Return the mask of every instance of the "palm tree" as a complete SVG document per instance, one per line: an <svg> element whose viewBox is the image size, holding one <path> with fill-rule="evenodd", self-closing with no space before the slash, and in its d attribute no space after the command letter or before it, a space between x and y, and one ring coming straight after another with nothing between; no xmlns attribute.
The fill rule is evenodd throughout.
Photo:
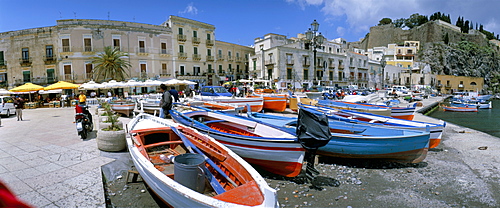
<svg viewBox="0 0 500 208"><path fill-rule="evenodd" d="M120 51L118 47L108 46L104 48L104 52L97 55L97 57L93 57L92 63L96 65L92 71L93 75L96 80L107 80L111 79L119 81L123 81L128 74L126 69L131 67L130 62L122 57L128 57L127 53Z"/></svg>

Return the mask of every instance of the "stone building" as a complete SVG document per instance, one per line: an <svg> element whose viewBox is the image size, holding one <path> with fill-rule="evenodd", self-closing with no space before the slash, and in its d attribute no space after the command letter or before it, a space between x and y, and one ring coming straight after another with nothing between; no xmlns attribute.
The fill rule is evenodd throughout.
<svg viewBox="0 0 500 208"><path fill-rule="evenodd" d="M130 78L139 80L176 78L196 81L203 85L210 84L218 84L226 80L227 76L232 75L236 78L248 78L248 56L254 52L252 48L215 40L215 26L209 24L175 16L170 16L168 20L160 25L155 25L122 21L79 19L58 20L55 26L12 31L0 33L0 87L6 87L10 88L29 82L42 85L47 85L61 80L76 83L83 83L94 79L92 72L94 65L91 60L107 46L116 47L129 55L125 58L132 64L127 73ZM216 68L223 69L224 73L214 73ZM216 52L219 57L215 58ZM104 80L94 80L99 82Z"/></svg>
<svg viewBox="0 0 500 208"><path fill-rule="evenodd" d="M440 92L446 94L450 94L454 92L479 92L483 90L484 84L484 78L478 77L455 76L453 75L437 75L436 80L437 78L437 82L436 89Z"/></svg>
<svg viewBox="0 0 500 208"><path fill-rule="evenodd" d="M357 85L360 87L369 87L369 79L374 77L369 75L369 70L380 70L380 64L374 62L370 63L368 57L363 54L355 52L346 48L346 42L341 39L326 41L317 49L315 62L313 59L314 55L312 48L308 47L308 43L303 34L299 34L296 38L287 38L286 36L275 34L267 34L262 38L256 38L254 43L255 55L251 57L249 73L251 78L262 80L269 80L277 89L296 88L300 88L307 89L317 85L326 86L336 86Z"/></svg>

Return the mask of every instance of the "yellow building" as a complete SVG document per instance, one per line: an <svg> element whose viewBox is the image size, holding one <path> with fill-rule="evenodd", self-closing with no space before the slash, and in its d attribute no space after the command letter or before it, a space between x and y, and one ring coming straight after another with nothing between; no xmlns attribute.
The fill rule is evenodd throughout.
<svg viewBox="0 0 500 208"><path fill-rule="evenodd" d="M393 44L389 44L385 52L384 56L387 65L391 65L408 69L412 69L414 67L415 57L419 49L420 44L419 41L405 41L403 45Z"/></svg>
<svg viewBox="0 0 500 208"><path fill-rule="evenodd" d="M454 92L476 92L482 90L484 86L484 78L478 77L455 76L453 75L438 75L436 76L437 82L436 89L440 92L446 94L450 94Z"/></svg>

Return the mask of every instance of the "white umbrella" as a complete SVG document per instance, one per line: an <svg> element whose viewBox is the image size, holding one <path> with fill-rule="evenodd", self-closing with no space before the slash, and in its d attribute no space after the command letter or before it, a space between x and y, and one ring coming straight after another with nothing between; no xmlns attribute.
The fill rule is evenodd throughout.
<svg viewBox="0 0 500 208"><path fill-rule="evenodd" d="M128 87L125 83L121 82L117 82L116 80L110 80L109 82L105 84L108 88L119 88Z"/></svg>
<svg viewBox="0 0 500 208"><path fill-rule="evenodd" d="M5 89L0 89L0 95L8 95L13 93Z"/></svg>
<svg viewBox="0 0 500 208"><path fill-rule="evenodd" d="M184 80L180 81L184 84L189 85L194 85L198 83L192 81L186 80Z"/></svg>
<svg viewBox="0 0 500 208"><path fill-rule="evenodd" d="M129 80L124 84L128 87L145 87L146 85L142 82L141 82L134 80Z"/></svg>
<svg viewBox="0 0 500 208"><path fill-rule="evenodd" d="M178 85L182 84L182 81L177 79L171 79L169 80L168 80L164 82L162 82L166 85Z"/></svg>
<svg viewBox="0 0 500 208"><path fill-rule="evenodd" d="M162 85L160 84L164 83L158 80L146 80L144 83L144 85L148 87L157 86Z"/></svg>
<svg viewBox="0 0 500 208"><path fill-rule="evenodd" d="M253 80L241 79L240 78L239 82L246 83L251 83L252 81Z"/></svg>
<svg viewBox="0 0 500 208"><path fill-rule="evenodd" d="M104 88L105 86L101 84L97 83L94 82L94 81L90 81L86 83L85 83L80 86L80 89L83 89L88 90Z"/></svg>

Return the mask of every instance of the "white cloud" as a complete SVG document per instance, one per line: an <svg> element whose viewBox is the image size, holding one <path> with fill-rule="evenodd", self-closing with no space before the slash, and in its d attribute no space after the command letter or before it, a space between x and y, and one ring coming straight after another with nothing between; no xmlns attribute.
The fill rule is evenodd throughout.
<svg viewBox="0 0 500 208"><path fill-rule="evenodd" d="M339 36L344 36L345 35L345 31L346 31L344 27L339 27L341 26L337 27L336 31Z"/></svg>
<svg viewBox="0 0 500 208"><path fill-rule="evenodd" d="M190 3L189 3L187 7L186 7L184 11L180 11L179 14L184 14L189 13L187 14L192 14L196 15L198 13L198 9L196 8L192 2Z"/></svg>

